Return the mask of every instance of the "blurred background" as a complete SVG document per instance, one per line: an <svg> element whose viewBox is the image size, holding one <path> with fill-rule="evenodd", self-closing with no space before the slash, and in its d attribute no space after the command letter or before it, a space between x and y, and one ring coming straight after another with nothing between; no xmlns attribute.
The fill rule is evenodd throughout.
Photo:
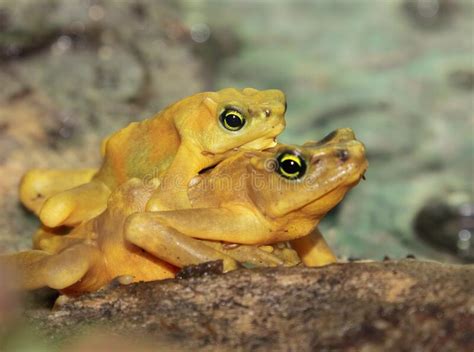
<svg viewBox="0 0 474 352"><path fill-rule="evenodd" d="M0 252L30 248L32 234L39 223L18 204L17 186L23 173L33 167L82 167L99 165L100 139L130 122L149 117L173 101L200 91L234 87L277 88L286 92L288 99L287 126L281 142L297 143L320 138L336 128L351 127L366 145L370 164L366 177L323 222L321 227L329 243L342 258L403 258L408 255L452 262L474 262L473 238L474 115L473 110L474 68L474 5L472 1L430 0L206 1L174 1L0 0Z"/></svg>

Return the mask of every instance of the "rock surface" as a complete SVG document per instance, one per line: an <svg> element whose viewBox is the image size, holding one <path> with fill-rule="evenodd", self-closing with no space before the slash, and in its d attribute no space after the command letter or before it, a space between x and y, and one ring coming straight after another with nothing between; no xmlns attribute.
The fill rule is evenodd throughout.
<svg viewBox="0 0 474 352"><path fill-rule="evenodd" d="M161 346L199 351L234 350L265 351L269 350L316 351L342 350L382 351L473 351L474 344L474 266L452 265L412 260L377 262L355 262L316 269L299 267L256 270L240 270L224 275L211 275L188 279L134 284L129 286L114 287L71 300L51 312L45 309L32 309L27 312L29 321L41 335L49 341L67 343L71 337L90 330L92 325L106 331L109 336L125 336L130 340L150 342L152 346Z"/></svg>

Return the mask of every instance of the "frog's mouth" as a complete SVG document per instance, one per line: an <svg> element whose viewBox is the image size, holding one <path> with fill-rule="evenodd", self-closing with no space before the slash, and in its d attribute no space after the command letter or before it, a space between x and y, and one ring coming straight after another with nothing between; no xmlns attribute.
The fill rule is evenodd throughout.
<svg viewBox="0 0 474 352"><path fill-rule="evenodd" d="M249 151L262 150L273 147L277 145L277 141L276 140L278 135L283 131L285 127L285 123L278 123L269 128L268 132L264 135L254 140L248 142L237 148L244 151Z"/></svg>
<svg viewBox="0 0 474 352"><path fill-rule="evenodd" d="M218 166L222 161L240 151L246 152L249 151L253 151L253 152L267 149L272 147L277 146L276 137L272 137L270 138L263 138L255 140L234 148L230 151L222 153L214 153L206 151L202 151L201 154L205 156L217 158L220 159L216 163L199 171L198 173L201 174L208 172Z"/></svg>
<svg viewBox="0 0 474 352"><path fill-rule="evenodd" d="M228 151L222 152L201 151L201 155L206 157L219 158L219 162L218 162L213 166L217 166L221 161L230 156L240 151L245 151L243 152L252 151L260 151L268 149L273 147L277 145L276 137L272 132L272 136L263 137L256 139L241 145L235 147Z"/></svg>
<svg viewBox="0 0 474 352"><path fill-rule="evenodd" d="M268 138L263 138L255 140L252 141L242 145L238 149L245 151L265 150L266 149L271 148L277 145L276 138L277 137L270 137L272 138L266 137Z"/></svg>

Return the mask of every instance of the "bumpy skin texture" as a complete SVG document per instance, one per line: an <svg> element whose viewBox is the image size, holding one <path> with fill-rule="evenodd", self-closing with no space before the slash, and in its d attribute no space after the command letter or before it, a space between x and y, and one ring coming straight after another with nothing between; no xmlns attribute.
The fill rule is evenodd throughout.
<svg viewBox="0 0 474 352"><path fill-rule="evenodd" d="M131 276L133 281L146 281L173 277L178 267L221 259L226 272L237 268L240 261L258 266L293 265L298 262L293 253L297 253L301 261L307 266L319 266L335 262L335 257L315 227L324 215L340 201L348 190L357 184L367 168L363 145L356 141L351 129L336 130L322 141L308 143L302 146L280 145L263 151L239 152L191 181L187 194L191 209L152 212L146 211L146 205L156 192L160 180L153 179L148 182L134 178L126 182L112 193L105 212L93 219L85 222L65 234L59 234L60 229L43 228L34 238L35 250L0 257L0 261L18 270L23 280L21 284L25 288L48 286L70 294L96 290L119 276ZM288 178L288 171L295 171L294 165L284 161L286 155L300 163L296 178ZM272 244L288 241L293 249L282 250ZM223 245L220 241L242 245L235 248Z"/></svg>
<svg viewBox="0 0 474 352"><path fill-rule="evenodd" d="M126 181L136 177L142 180L160 179L161 184L148 201L147 210L164 210L188 208L190 206L187 196L187 184L199 171L213 165L241 150L259 150L275 145L275 138L285 127L284 115L286 108L285 94L278 90L259 91L251 88L240 90L230 88L215 92L200 93L183 99L171 105L150 119L133 123L112 135L104 141L102 150L104 157L102 167L91 178L91 170L66 171L54 170L33 170L25 176L20 187L21 200L29 208L38 214L43 224L49 227L55 227L63 225L76 225L97 215L105 210L108 198L111 192ZM231 129L221 120L224 111L236 111L245 123L237 130ZM70 185L64 184L56 186L57 180L70 180ZM55 196L47 197L48 193Z"/></svg>

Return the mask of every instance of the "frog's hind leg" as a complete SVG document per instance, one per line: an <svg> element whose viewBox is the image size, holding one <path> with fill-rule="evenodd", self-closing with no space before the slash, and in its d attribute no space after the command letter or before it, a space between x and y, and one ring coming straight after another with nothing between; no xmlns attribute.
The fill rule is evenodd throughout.
<svg viewBox="0 0 474 352"><path fill-rule="evenodd" d="M56 169L34 169L27 172L22 178L19 189L20 199L23 205L38 215L40 210L46 199L58 193L81 185L91 181L93 177L98 171L94 169L64 170Z"/></svg>
<svg viewBox="0 0 474 352"><path fill-rule="evenodd" d="M144 250L165 261L180 267L184 265L196 264L219 259L224 260L224 271L235 269L236 261L248 262L259 266L274 266L284 264L281 260L268 253L263 252L255 246L243 246L234 250L227 250L220 245L200 240L224 241L230 243L239 243L243 244L262 243L264 239L268 238L268 231L250 211L241 207L235 208L210 208L188 209L171 211L135 213L129 216L124 227L126 239ZM244 237L248 233L250 237Z"/></svg>
<svg viewBox="0 0 474 352"><path fill-rule="evenodd" d="M99 181L93 180L93 181L59 193L47 199L44 204L39 213L40 220L44 225L52 228L63 225L70 226L74 226L81 222L92 218L98 215L106 209L108 198L111 192L106 185Z"/></svg>
<svg viewBox="0 0 474 352"><path fill-rule="evenodd" d="M99 263L100 259L100 253L97 248L89 245L80 244L69 248L57 254L50 254L45 251L39 250L32 250L9 255L0 256L0 265L4 266L18 275L19 284L21 288L29 290L44 287L48 287L60 290L71 286L79 282L85 276L88 271Z"/></svg>
<svg viewBox="0 0 474 352"><path fill-rule="evenodd" d="M305 265L311 267L318 267L331 264L337 262L337 259L320 232L316 227L310 234L290 242L292 247L298 254Z"/></svg>
<svg viewBox="0 0 474 352"><path fill-rule="evenodd" d="M191 265L195 265L206 262L219 260L223 260L223 268L224 272L236 269L238 266L237 262L231 257L208 246L203 242L187 236L167 226L156 223L151 231L145 227L130 228L126 225L125 237L129 242L146 251L156 257L180 268Z"/></svg>

